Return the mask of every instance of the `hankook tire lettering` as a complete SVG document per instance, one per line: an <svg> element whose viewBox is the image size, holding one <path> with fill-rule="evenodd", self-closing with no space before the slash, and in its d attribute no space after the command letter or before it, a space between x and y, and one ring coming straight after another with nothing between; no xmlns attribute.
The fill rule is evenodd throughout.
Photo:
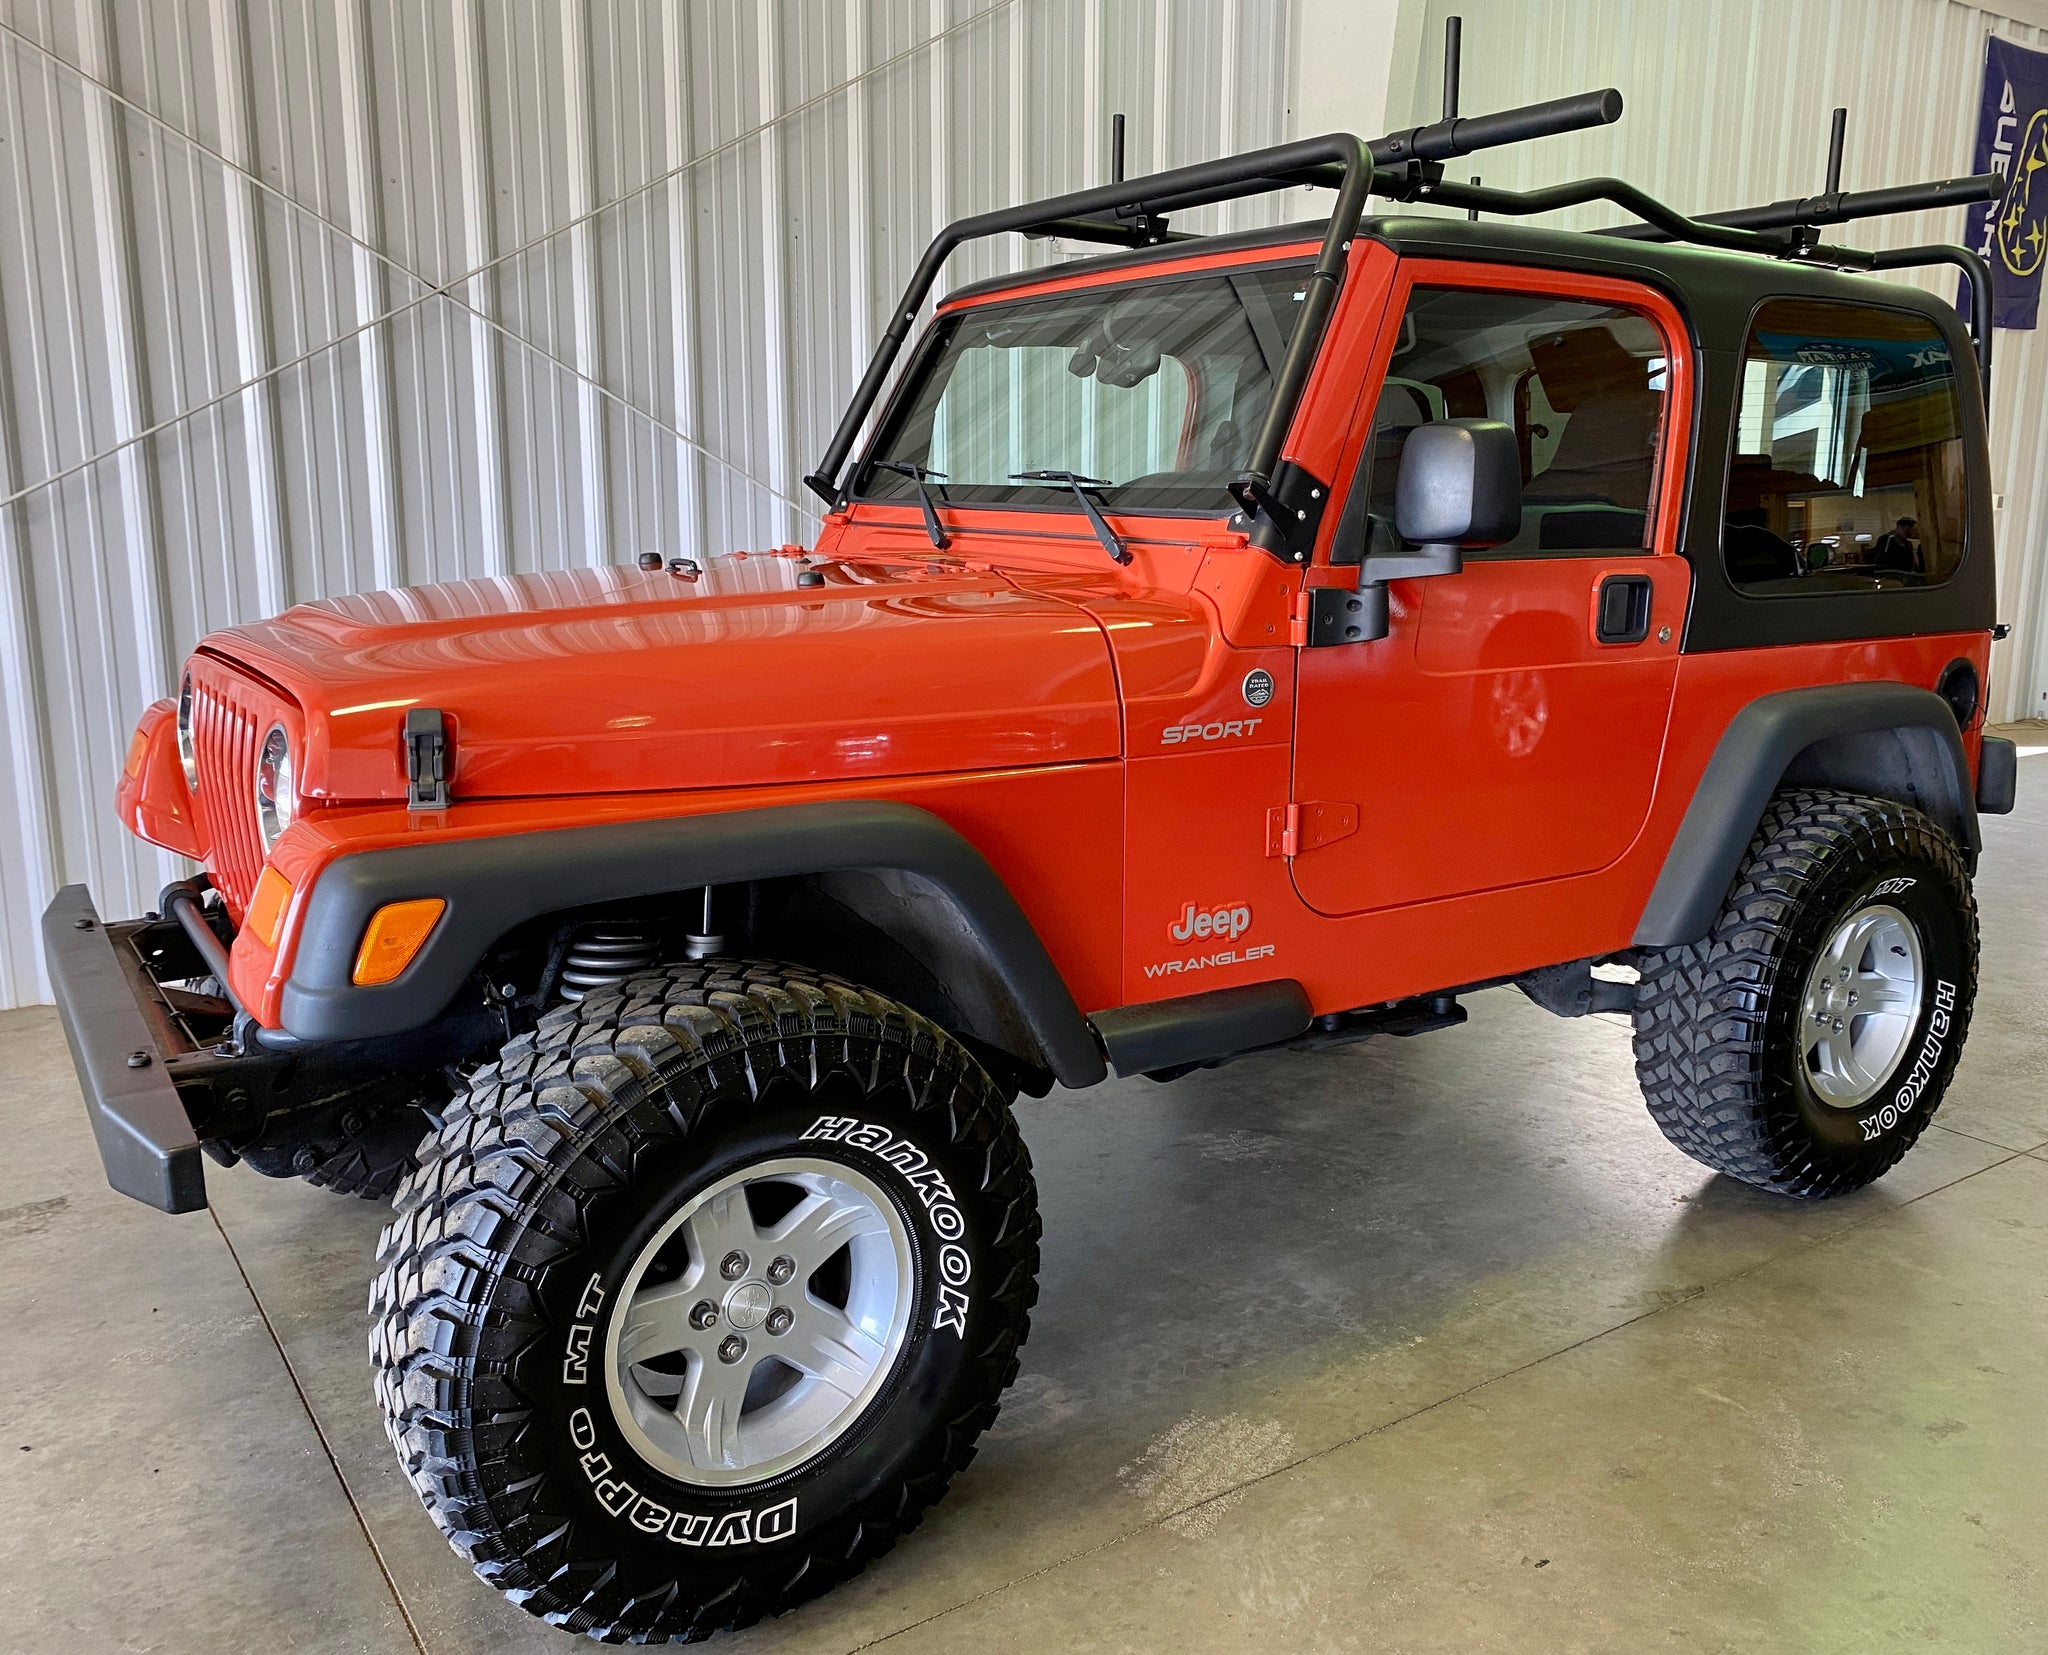
<svg viewBox="0 0 2048 1655"><path fill-rule="evenodd" d="M965 1222L949 1186L924 1152L907 1138L897 1137L883 1127L847 1116L819 1116L801 1135L802 1140L835 1142L866 1150L899 1173L915 1192L925 1209L933 1231L942 1244L936 1252L939 1280L932 1324L934 1331L949 1328L964 1339L969 1301L964 1290L972 1275L972 1255L957 1241L965 1234Z"/></svg>
<svg viewBox="0 0 2048 1655"><path fill-rule="evenodd" d="M1860 1125L1865 1141L1874 1140L1911 1113L1932 1080L1951 1030L1956 991L1954 984L1938 979L1936 986L1936 1004L1929 1020L1928 1032L1909 1072L1892 1099L1875 1112L1862 1118Z"/></svg>

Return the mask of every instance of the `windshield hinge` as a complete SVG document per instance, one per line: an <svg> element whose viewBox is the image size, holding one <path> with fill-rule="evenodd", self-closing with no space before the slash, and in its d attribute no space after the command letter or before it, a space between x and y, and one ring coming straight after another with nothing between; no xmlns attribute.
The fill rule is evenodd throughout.
<svg viewBox="0 0 2048 1655"><path fill-rule="evenodd" d="M1359 825L1359 809L1355 804L1311 801L1270 807L1267 814L1266 856L1291 858L1336 842L1357 832Z"/></svg>
<svg viewBox="0 0 2048 1655"><path fill-rule="evenodd" d="M1241 508L1242 525L1255 545L1284 561L1299 564L1308 562L1328 500L1329 488L1322 480L1290 460L1281 461L1269 484L1247 473L1227 486Z"/></svg>
<svg viewBox="0 0 2048 1655"><path fill-rule="evenodd" d="M448 775L451 755L443 714L439 709L413 708L406 713L403 735L408 785L407 806L414 810L441 810L449 807Z"/></svg>

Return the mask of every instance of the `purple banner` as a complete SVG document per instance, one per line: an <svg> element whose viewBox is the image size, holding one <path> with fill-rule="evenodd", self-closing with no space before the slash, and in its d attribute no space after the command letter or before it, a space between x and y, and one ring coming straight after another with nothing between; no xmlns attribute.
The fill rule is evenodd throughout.
<svg viewBox="0 0 2048 1655"><path fill-rule="evenodd" d="M1988 39L1973 172L1998 171L2009 181L2001 199L1969 208L1967 243L1988 260L1993 272L1994 322L2000 328L2031 329L2036 326L2048 232L2048 53L2031 51L1995 37Z"/></svg>

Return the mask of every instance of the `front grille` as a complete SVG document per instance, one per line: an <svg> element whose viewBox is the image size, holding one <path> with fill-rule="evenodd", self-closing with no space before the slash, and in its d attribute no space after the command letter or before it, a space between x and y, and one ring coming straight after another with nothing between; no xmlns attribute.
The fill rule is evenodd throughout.
<svg viewBox="0 0 2048 1655"><path fill-rule="evenodd" d="M237 926L240 922L265 859L255 814L254 788L261 741L276 716L274 695L214 661L194 659L193 740L199 783L197 802L207 869Z"/></svg>

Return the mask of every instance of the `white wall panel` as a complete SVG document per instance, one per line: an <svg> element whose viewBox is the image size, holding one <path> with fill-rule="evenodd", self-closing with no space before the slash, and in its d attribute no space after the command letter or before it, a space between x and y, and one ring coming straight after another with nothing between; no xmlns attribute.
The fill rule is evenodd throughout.
<svg viewBox="0 0 2048 1655"><path fill-rule="evenodd" d="M1623 91L1628 110L1616 126L1470 157L1456 173L1512 189L1591 175L1620 175L1689 214L1817 193L1823 186L1831 110L1850 108L1843 184L1852 191L1971 172L1985 39L1991 33L2048 51L2048 30L1950 0L1448 0L1409 0L1402 37L1415 57L1394 67L1388 114L1392 126L1434 117L1440 109L1443 19L1453 13L1465 17L1462 107L1476 113L1611 84ZM2005 501L1998 517L1999 614L2017 629L1994 653L1988 708L1992 718L2048 717L2048 338L2037 330L1996 333L1991 427L1994 488ZM1965 211L1958 209L1828 227L1827 240L1868 249L1962 240ZM1954 297L1957 274L1945 268L1890 276ZM1543 220L1579 228L1618 221L1613 208L1588 207Z"/></svg>
<svg viewBox="0 0 2048 1655"><path fill-rule="evenodd" d="M924 241L945 219L1104 178L1111 111L1128 113L1131 170L1178 164L1288 136L1290 0L0 0L0 354L0 951L0 1007L47 999L35 921L57 884L87 879L107 913L136 913L179 868L114 824L109 801L135 717L205 631L331 593L782 541L816 526L802 486ZM952 282L1060 257L1057 248L1014 241L964 250ZM1270 204L1207 210L1209 222L1263 223Z"/></svg>

